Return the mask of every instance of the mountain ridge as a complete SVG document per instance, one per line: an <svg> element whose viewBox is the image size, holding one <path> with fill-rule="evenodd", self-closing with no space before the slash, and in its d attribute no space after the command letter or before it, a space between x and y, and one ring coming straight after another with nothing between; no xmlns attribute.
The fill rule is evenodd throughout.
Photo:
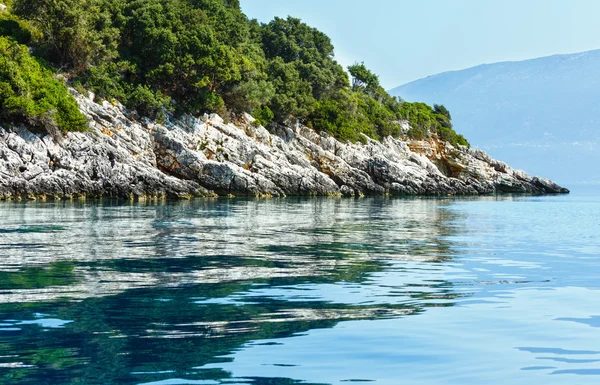
<svg viewBox="0 0 600 385"><path fill-rule="evenodd" d="M600 53L600 48L592 50L569 53L555 54L550 55L520 60L509 60L496 62L484 63L459 69L453 70L444 71L436 74L429 75L410 81L398 86L390 88L386 91L390 92L394 92L394 90L428 79L450 74L487 67L490 66L507 64L520 63L534 61L542 59L546 59L562 57L567 57L583 55L596 52Z"/></svg>
<svg viewBox="0 0 600 385"><path fill-rule="evenodd" d="M534 173L546 175L564 182L575 183L600 179L600 173L596 170L591 170L588 164L600 161L600 157L596 154L600 140L600 106L595 102L600 96L600 77L596 74L600 61L600 49L570 54L560 54L520 61L509 61L483 64L461 70L443 72L410 82L389 91L393 95L399 96L407 100L418 100L428 103L444 104L451 111L455 130L469 138L472 145L485 149L493 156L521 168L526 167Z"/></svg>

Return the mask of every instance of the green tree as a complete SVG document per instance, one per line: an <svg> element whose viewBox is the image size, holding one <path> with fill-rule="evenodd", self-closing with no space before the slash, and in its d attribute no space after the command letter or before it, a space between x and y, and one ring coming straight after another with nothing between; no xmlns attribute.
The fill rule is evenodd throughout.
<svg viewBox="0 0 600 385"><path fill-rule="evenodd" d="M370 93L374 93L381 87L379 81L378 76L366 68L365 63L356 64L349 66L348 70L352 78L352 89L355 91L365 91Z"/></svg>
<svg viewBox="0 0 600 385"><path fill-rule="evenodd" d="M291 117L343 140L360 141L366 136L373 138L401 135L399 122L406 119L411 125L408 136L414 138L437 137L455 144L467 142L452 129L450 112L442 105L428 106L422 103L407 103L391 96L383 89L377 76L361 62L347 68L353 82L335 60L333 43L325 34L295 18L276 18L265 25L249 19L242 13L238 0L14 0L11 8L17 16L6 14L0 16L0 35L9 35L21 42L32 44L34 53L65 71L72 84L95 92L99 98L117 99L147 117L162 118L167 114L217 112L225 115L251 111L264 126L271 121L285 122ZM12 79L3 93L5 99L20 96L21 110L17 111L15 103L3 116L27 116L30 120L58 122L62 118L57 109L37 110Z"/></svg>
<svg viewBox="0 0 600 385"><path fill-rule="evenodd" d="M270 63L267 70L269 77L275 88L275 95L270 106L278 119L284 119L291 115L297 118L306 118L314 110L317 101L329 98L340 90L348 86L348 79L343 69L333 58L333 46L329 38L321 32L303 23L298 19L290 17L286 19L276 18L271 22L262 26L262 46L265 56Z"/></svg>
<svg viewBox="0 0 600 385"><path fill-rule="evenodd" d="M90 66L115 59L117 53L116 49L119 37L119 31L111 26L110 16L106 9L100 7L98 1L94 0L20 0L15 2L13 9L15 14L31 21L32 25L40 31L44 38L40 44L40 48L48 60L61 68L71 70L78 74Z"/></svg>
<svg viewBox="0 0 600 385"><path fill-rule="evenodd" d="M438 114L444 115L449 120L451 120L451 115L447 108L443 105L434 104L433 107L434 112Z"/></svg>

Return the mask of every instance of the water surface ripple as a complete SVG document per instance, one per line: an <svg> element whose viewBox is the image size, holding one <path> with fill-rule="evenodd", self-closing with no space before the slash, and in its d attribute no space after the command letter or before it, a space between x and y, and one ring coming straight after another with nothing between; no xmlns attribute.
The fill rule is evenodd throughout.
<svg viewBox="0 0 600 385"><path fill-rule="evenodd" d="M514 196L430 199L279 199L265 200L219 199L151 204L112 202L0 203L0 384L245 384L268 385L373 383L378 384L598 384L600 377L600 192L588 189L565 196Z"/></svg>

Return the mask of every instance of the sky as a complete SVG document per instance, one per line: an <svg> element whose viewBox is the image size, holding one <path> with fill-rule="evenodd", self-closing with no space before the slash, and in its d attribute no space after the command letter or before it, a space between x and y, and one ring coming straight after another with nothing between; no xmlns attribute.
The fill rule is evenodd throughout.
<svg viewBox="0 0 600 385"><path fill-rule="evenodd" d="M242 10L249 17L266 23L276 17L294 16L325 33L333 40L337 62L345 66L361 61L378 75L383 86L389 89L420 78L446 71L462 69L485 63L521 60L555 54L581 52L600 48L600 1L594 0L366 0L240 0Z"/></svg>

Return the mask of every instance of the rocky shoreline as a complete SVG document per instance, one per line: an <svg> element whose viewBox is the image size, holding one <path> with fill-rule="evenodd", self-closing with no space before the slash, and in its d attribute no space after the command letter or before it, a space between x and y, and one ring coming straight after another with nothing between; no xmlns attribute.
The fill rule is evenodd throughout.
<svg viewBox="0 0 600 385"><path fill-rule="evenodd" d="M61 137L35 133L24 127L0 126L0 200L32 200L110 197L133 199L151 199L232 196L282 197L296 195L332 196L393 195L467 195L505 193L528 193L532 194L565 193L570 192L549 180L531 176L490 157L483 151L464 147L456 148L435 139L407 142L389 137L380 142L368 139L366 144L344 144L327 135L299 125L292 127L279 126L272 132L254 124L249 114L234 124L227 124L217 115L205 116L201 119L188 116L161 124L138 117L117 103L97 102L72 90L82 111L90 120L90 132L69 133Z"/></svg>

